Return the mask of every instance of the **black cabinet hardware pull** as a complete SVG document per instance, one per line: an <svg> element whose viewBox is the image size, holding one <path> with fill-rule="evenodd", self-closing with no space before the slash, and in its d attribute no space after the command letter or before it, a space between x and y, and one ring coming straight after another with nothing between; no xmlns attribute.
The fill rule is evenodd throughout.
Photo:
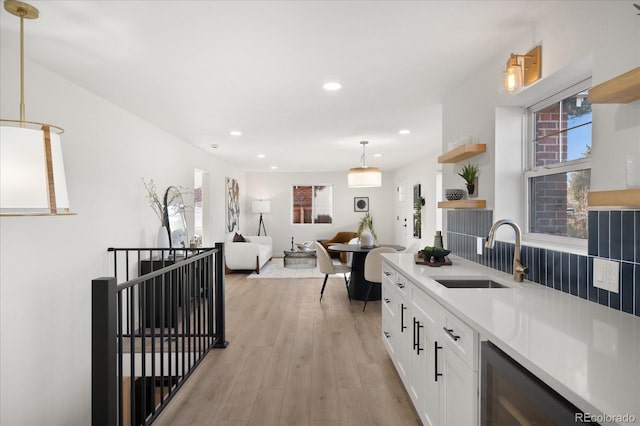
<svg viewBox="0 0 640 426"><path fill-rule="evenodd" d="M435 367L434 372L435 370L435 380L437 383L439 375L440 376L442 376L442 373L438 373L438 350L443 348L441 347L443 346L439 346L436 340L434 343Z"/></svg>
<svg viewBox="0 0 640 426"><path fill-rule="evenodd" d="M384 273L386 276L390 276L392 274L390 272L386 271L384 271Z"/></svg>
<svg viewBox="0 0 640 426"><path fill-rule="evenodd" d="M387 339L391 337L389 336L391 336L389 332L385 331L384 330L384 334Z"/></svg>
<svg viewBox="0 0 640 426"><path fill-rule="evenodd" d="M445 327L443 327L443 330L455 341L459 340L460 338L460 336L453 334L453 329L448 329Z"/></svg>
<svg viewBox="0 0 640 426"><path fill-rule="evenodd" d="M415 350L417 346L416 331L416 320L414 316L413 321L413 349Z"/></svg>
<svg viewBox="0 0 640 426"><path fill-rule="evenodd" d="M404 325L404 310L408 309L407 308L407 307L403 305L405 304L401 304L401 332L404 332L404 328L405 329L408 327Z"/></svg>
<svg viewBox="0 0 640 426"><path fill-rule="evenodd" d="M424 351L424 348L421 348L420 345L420 329L424 327L425 326L421 325L419 321L416 321L414 318L414 322L415 321L417 326L416 333L416 347L415 345L416 353L419 355L421 351Z"/></svg>
<svg viewBox="0 0 640 426"><path fill-rule="evenodd" d="M390 299L386 298L384 298L384 300L387 304L390 303Z"/></svg>
<svg viewBox="0 0 640 426"><path fill-rule="evenodd" d="M402 289L403 288L405 287L404 284L400 283L396 283L398 287Z"/></svg>

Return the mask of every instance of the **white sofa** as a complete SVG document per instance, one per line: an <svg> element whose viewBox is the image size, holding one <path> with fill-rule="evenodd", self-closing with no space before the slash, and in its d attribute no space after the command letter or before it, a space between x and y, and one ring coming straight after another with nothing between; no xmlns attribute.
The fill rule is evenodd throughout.
<svg viewBox="0 0 640 426"><path fill-rule="evenodd" d="M225 262L227 270L254 270L259 274L262 267L272 258L273 250L272 238L268 236L243 236L248 242L233 242L234 232L227 235L225 247Z"/></svg>

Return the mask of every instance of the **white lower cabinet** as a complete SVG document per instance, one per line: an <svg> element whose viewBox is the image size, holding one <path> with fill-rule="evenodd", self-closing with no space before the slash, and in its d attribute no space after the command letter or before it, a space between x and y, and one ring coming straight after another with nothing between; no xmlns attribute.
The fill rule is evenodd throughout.
<svg viewBox="0 0 640 426"><path fill-rule="evenodd" d="M472 425L477 424L477 416L476 412L477 408L477 372L467 365L452 351L450 351L445 343L442 353L442 379L444 379L442 385L443 393L441 396L441 406L440 410L441 420L441 424L456 425Z"/></svg>
<svg viewBox="0 0 640 426"><path fill-rule="evenodd" d="M478 334L439 304L436 300L429 296L400 273L384 263L385 278L382 291L384 304L395 305L395 309L383 308L382 315L383 329L390 328L393 341L392 349L386 344L389 353L423 423L430 426L453 425L474 425L478 423ZM385 294L392 294L395 300L388 303L384 300Z"/></svg>

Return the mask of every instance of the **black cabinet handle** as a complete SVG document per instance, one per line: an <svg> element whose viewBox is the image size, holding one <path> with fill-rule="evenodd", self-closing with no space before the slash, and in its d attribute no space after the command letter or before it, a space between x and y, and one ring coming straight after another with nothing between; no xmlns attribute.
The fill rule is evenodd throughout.
<svg viewBox="0 0 640 426"><path fill-rule="evenodd" d="M415 320L415 317L414 320L416 326L415 341L416 339L415 345L416 353L419 355L421 351L425 349L420 347L420 329L424 327L425 326L421 325L419 321Z"/></svg>
<svg viewBox="0 0 640 426"><path fill-rule="evenodd" d="M390 299L386 298L384 298L384 300L387 304L390 303Z"/></svg>
<svg viewBox="0 0 640 426"><path fill-rule="evenodd" d="M405 309L406 311L407 307L403 305L405 304L401 304L401 332L404 332L404 329L408 328L404 325L404 311Z"/></svg>
<svg viewBox="0 0 640 426"><path fill-rule="evenodd" d="M438 350L443 348L441 347L443 346L439 346L437 341L434 342L434 347L435 369L434 367L435 375L435 380L437 383L439 375L440 376L442 376L442 373L438 373Z"/></svg>
<svg viewBox="0 0 640 426"><path fill-rule="evenodd" d="M404 284L400 283L396 283L398 287L402 289L403 288L405 287Z"/></svg>
<svg viewBox="0 0 640 426"><path fill-rule="evenodd" d="M445 327L443 327L443 330L455 341L459 340L460 338L460 336L453 334L453 329L449 329Z"/></svg>
<svg viewBox="0 0 640 426"><path fill-rule="evenodd" d="M384 271L384 273L386 276L390 276L392 274L390 272L386 271Z"/></svg>
<svg viewBox="0 0 640 426"><path fill-rule="evenodd" d="M389 332L385 331L384 330L384 334L387 339L391 337L389 336L391 336Z"/></svg>

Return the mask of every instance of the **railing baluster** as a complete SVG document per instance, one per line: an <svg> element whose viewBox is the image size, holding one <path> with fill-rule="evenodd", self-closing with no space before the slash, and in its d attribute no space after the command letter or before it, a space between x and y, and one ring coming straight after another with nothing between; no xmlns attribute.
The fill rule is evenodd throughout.
<svg viewBox="0 0 640 426"><path fill-rule="evenodd" d="M133 328L129 330L130 358L130 414L131 424L134 424L136 403L135 398L135 348L135 331ZM127 302L129 309L130 324L134 327L133 320L135 314L134 309L133 294L133 287L129 287L127 290Z"/></svg>
<svg viewBox="0 0 640 426"><path fill-rule="evenodd" d="M118 420L120 425L124 425L123 417L124 413L123 406L124 399L123 392L123 380L124 376L123 369L123 331L122 312L123 296L121 291L117 291L117 296L117 352L118 388Z"/></svg>

